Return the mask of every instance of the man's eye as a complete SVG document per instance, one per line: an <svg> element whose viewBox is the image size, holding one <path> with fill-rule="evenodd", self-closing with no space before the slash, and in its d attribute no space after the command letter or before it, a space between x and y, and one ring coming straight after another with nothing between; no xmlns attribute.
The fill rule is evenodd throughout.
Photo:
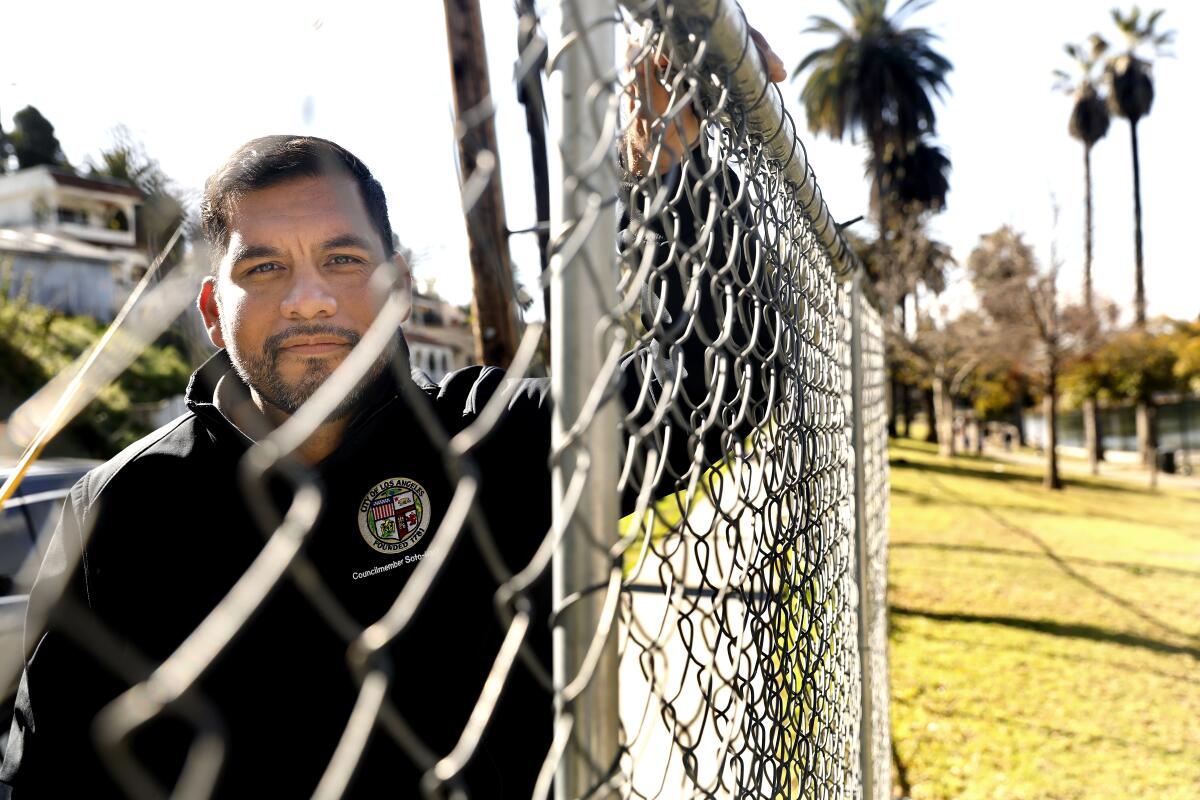
<svg viewBox="0 0 1200 800"><path fill-rule="evenodd" d="M355 265L362 264L363 260L357 257L346 255L336 255L330 258L330 263L337 265Z"/></svg>
<svg viewBox="0 0 1200 800"><path fill-rule="evenodd" d="M250 275L263 274L279 270L283 268L278 262L266 262L265 263L259 264L247 270L246 275Z"/></svg>

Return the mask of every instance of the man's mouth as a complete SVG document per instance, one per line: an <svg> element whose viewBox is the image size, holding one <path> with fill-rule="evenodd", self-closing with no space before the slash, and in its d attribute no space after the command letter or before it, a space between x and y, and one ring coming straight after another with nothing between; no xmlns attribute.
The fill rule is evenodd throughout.
<svg viewBox="0 0 1200 800"><path fill-rule="evenodd" d="M279 348L279 353L309 357L336 354L351 348L351 343L342 339L327 337L313 337L309 338L299 338L287 341Z"/></svg>
<svg viewBox="0 0 1200 800"><path fill-rule="evenodd" d="M307 359L343 356L358 343L359 335L351 329L332 325L297 325L268 337L261 348L265 358L272 362L287 356L303 359Z"/></svg>

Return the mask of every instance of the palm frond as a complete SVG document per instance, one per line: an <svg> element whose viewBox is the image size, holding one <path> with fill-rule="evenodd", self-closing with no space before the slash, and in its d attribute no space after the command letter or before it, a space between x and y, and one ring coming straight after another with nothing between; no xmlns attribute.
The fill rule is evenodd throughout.
<svg viewBox="0 0 1200 800"><path fill-rule="evenodd" d="M827 34L844 37L852 36L851 32L835 21L827 17L821 16L811 16L809 22L809 26L801 32L805 34L811 33L822 34Z"/></svg>
<svg viewBox="0 0 1200 800"><path fill-rule="evenodd" d="M899 27L906 18L922 10L930 5L935 0L905 0L893 13L890 18L893 25Z"/></svg>

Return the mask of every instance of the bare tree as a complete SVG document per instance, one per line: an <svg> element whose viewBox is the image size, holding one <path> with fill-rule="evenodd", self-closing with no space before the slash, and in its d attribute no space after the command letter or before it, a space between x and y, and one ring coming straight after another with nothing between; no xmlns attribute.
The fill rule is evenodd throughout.
<svg viewBox="0 0 1200 800"><path fill-rule="evenodd" d="M1040 383L1046 428L1044 487L1059 490L1062 486L1058 468L1056 432L1060 371L1086 331L1087 312L1079 308L1063 308L1056 293L1060 263L1053 243L1049 267L1044 269L1039 266L1031 248L1017 231L1006 225L983 237L968 258L967 266L985 316L990 324L992 341L1016 359L1023 359L1025 367Z"/></svg>

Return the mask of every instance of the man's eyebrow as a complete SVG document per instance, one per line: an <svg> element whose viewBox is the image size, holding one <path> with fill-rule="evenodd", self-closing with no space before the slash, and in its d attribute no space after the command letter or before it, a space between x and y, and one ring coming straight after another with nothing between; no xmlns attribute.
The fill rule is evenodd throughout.
<svg viewBox="0 0 1200 800"><path fill-rule="evenodd" d="M371 248L366 239L352 233L338 235L324 241L321 245L321 250L327 250L343 248L355 248L370 251Z"/></svg>
<svg viewBox="0 0 1200 800"><path fill-rule="evenodd" d="M282 256L281 251L268 245L257 245L240 245L234 248L231 255L231 264L236 265L244 261L261 258L278 258Z"/></svg>

